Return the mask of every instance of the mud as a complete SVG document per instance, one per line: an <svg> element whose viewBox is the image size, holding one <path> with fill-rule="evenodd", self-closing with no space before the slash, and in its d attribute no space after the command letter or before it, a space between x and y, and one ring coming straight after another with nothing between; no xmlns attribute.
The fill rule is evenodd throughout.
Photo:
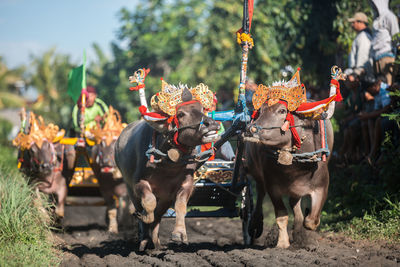
<svg viewBox="0 0 400 267"><path fill-rule="evenodd" d="M62 259L61 266L186 266L195 267L199 266L310 266L400 266L400 244L391 244L380 242L357 241L336 233L326 233L305 231L297 234L294 242L290 232L292 246L288 249L278 249L274 248L277 237L277 228L265 226L263 234L251 247L243 247L241 221L237 218L194 218L186 219L189 245L178 245L171 242L170 237L174 224L174 219L163 219L160 228L160 239L165 248L161 250L150 250L143 253L138 252L138 246L132 230L126 230L117 235L107 233L104 218L105 211L104 207L67 207L63 232L54 233L54 237L62 253Z"/></svg>

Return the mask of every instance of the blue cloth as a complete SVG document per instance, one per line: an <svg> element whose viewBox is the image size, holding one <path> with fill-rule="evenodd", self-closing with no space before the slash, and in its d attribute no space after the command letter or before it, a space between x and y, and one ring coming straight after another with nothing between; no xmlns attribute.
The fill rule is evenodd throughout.
<svg viewBox="0 0 400 267"><path fill-rule="evenodd" d="M379 93L375 96L374 97L374 110L378 110L390 104L391 101L389 93L386 89L388 88L388 86L387 84L382 82L381 85Z"/></svg>

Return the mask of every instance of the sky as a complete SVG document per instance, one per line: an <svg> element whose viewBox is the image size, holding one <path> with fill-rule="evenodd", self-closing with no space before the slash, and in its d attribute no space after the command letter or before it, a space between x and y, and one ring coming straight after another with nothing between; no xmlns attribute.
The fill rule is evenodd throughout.
<svg viewBox="0 0 400 267"><path fill-rule="evenodd" d="M99 44L106 55L111 55L110 42L117 39L116 32L120 25L117 14L123 6L132 12L138 0L0 0L0 55L4 58L8 68L14 68L22 64L30 65L30 54L39 56L54 46L57 53L67 54L71 55L71 61L81 65L83 52L86 49L88 64L91 58L95 59L92 47L93 42Z"/></svg>

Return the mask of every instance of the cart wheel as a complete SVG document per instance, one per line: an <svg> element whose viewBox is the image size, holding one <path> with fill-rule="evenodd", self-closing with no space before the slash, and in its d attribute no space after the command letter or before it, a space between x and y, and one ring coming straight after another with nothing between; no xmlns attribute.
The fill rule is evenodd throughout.
<svg viewBox="0 0 400 267"><path fill-rule="evenodd" d="M242 193L242 197L240 215L242 222L242 229L244 244L247 245L252 245L254 241L254 236L250 235L249 230L250 221L254 206L253 205L253 197L252 190L250 182L248 182L248 184L243 188Z"/></svg>

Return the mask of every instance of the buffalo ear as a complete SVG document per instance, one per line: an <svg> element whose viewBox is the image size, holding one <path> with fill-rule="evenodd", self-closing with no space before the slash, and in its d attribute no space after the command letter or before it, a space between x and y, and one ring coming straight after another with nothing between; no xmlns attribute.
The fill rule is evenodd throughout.
<svg viewBox="0 0 400 267"><path fill-rule="evenodd" d="M164 133L168 131L168 128L167 119L163 120L156 120L158 121L150 120L146 120L147 123L154 129L158 132L163 133Z"/></svg>
<svg viewBox="0 0 400 267"><path fill-rule="evenodd" d="M193 98L193 97L191 93L188 89L189 88L184 88L184 89L181 96L183 102L191 101Z"/></svg>

